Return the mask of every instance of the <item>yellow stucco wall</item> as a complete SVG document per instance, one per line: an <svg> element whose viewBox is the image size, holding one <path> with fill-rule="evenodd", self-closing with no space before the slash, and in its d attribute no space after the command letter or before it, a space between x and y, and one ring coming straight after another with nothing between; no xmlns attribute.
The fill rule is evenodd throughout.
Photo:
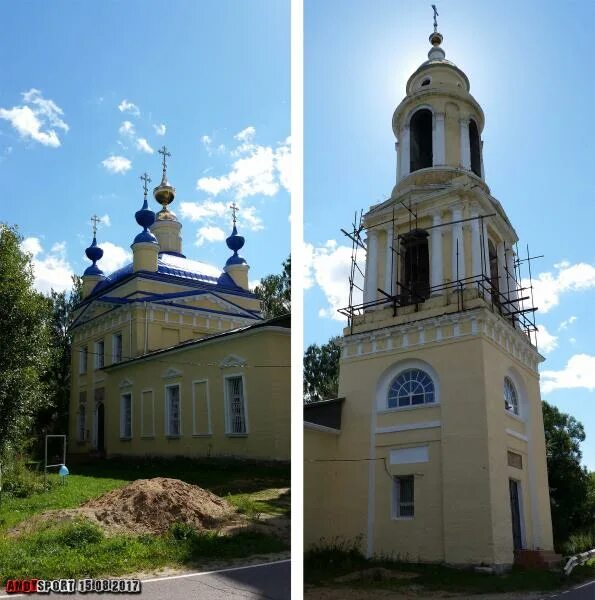
<svg viewBox="0 0 595 600"><path fill-rule="evenodd" d="M86 375L74 377L70 424L70 451L76 453L87 452L92 448L95 388L105 388L105 447L107 455L152 455L229 456L288 460L290 448L290 373L289 329L279 328L262 328L205 342L185 349L161 353L146 359L101 370L90 369ZM226 430L225 412L226 408L225 377L232 375L242 376L248 428L247 435L230 434ZM165 422L165 387L180 384L181 410L181 435L167 436ZM197 381L204 381L208 387L208 403L210 415L210 434L193 425L193 383ZM120 438L120 399L123 393L132 393L132 436L129 440ZM89 437L85 443L77 442L77 419L79 392L88 389L86 415ZM143 392L153 400L154 435L141 429L141 404ZM244 366L225 366L226 362L235 362L237 356ZM78 356L73 354L73 373L77 373ZM195 404L198 413L202 407Z"/></svg>
<svg viewBox="0 0 595 600"><path fill-rule="evenodd" d="M308 547L323 537L362 538L362 549L370 554L389 555L415 561L443 561L454 564L511 564L513 560L512 527L508 486L509 477L521 481L523 534L526 548L552 549L551 529L543 431L537 372L513 356L498 340L491 337L492 318L487 307L474 310L477 323L472 327L469 319L440 326L441 336L436 335L437 326L425 323L423 337L415 329L405 337L397 331L390 332L392 351L386 341L373 343L345 338L338 396L345 397L340 435L305 430L305 542ZM389 380L412 361L434 375L438 384L439 404L405 409L386 409L384 396ZM415 517L411 519L392 518L393 478L398 475L415 476ZM521 417L512 417L504 408L503 380L512 373L521 398ZM429 460L412 464L390 464L390 451L427 445ZM508 449L523 455L523 469L508 466ZM518 336L518 343L527 345L522 334L503 324L509 336ZM528 442L508 433L507 429L527 438Z"/></svg>

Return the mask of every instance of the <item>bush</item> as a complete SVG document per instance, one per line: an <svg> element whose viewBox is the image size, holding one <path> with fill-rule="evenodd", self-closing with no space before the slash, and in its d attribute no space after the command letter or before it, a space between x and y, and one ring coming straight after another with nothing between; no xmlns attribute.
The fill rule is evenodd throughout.
<svg viewBox="0 0 595 600"><path fill-rule="evenodd" d="M591 528L571 535L567 541L562 546L562 553L566 556L572 556L595 548L595 528Z"/></svg>
<svg viewBox="0 0 595 600"><path fill-rule="evenodd" d="M102 530L96 525L87 521L82 520L70 523L62 528L56 536L56 541L61 544L70 548L81 548L87 545L100 542L104 537Z"/></svg>
<svg viewBox="0 0 595 600"><path fill-rule="evenodd" d="M367 562L361 550L362 537L358 536L353 540L346 540L338 537L331 540L321 539L319 543L314 545L305 553L304 560L304 567L313 571L328 570L350 571L361 566Z"/></svg>
<svg viewBox="0 0 595 600"><path fill-rule="evenodd" d="M28 469L25 461L22 457L3 462L2 467L2 492L17 498L26 498L34 494L43 492L50 488L53 484L49 480L46 486L42 475Z"/></svg>
<svg viewBox="0 0 595 600"><path fill-rule="evenodd" d="M194 538L197 534L196 530L190 525L186 523L178 521L172 524L169 531L170 535L176 540L179 541L188 540Z"/></svg>

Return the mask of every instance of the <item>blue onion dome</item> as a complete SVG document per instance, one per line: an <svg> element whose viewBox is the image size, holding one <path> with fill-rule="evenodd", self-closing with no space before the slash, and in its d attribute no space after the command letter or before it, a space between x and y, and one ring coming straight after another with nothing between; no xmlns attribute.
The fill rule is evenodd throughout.
<svg viewBox="0 0 595 600"><path fill-rule="evenodd" d="M84 275L95 275L102 276L103 273L95 263L103 257L103 250L97 245L96 236L94 235L92 243L85 251L86 257L94 263L84 271Z"/></svg>
<svg viewBox="0 0 595 600"><path fill-rule="evenodd" d="M229 249L233 250L234 254L227 260L226 265L246 264L246 260L242 257L238 255L238 251L244 246L245 242L244 237L238 235L236 226L234 223L232 234L226 239L226 243Z"/></svg>
<svg viewBox="0 0 595 600"><path fill-rule="evenodd" d="M140 178L144 183L144 200L141 209L135 213L136 222L143 228L143 231L136 236L133 243L157 243L156 237L149 231L149 227L155 222L155 213L148 208L147 194L148 188L148 184L151 180L145 172Z"/></svg>

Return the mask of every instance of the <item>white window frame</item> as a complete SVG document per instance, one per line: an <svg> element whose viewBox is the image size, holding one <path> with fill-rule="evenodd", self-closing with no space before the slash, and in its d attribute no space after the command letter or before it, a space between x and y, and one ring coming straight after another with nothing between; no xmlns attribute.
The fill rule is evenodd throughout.
<svg viewBox="0 0 595 600"><path fill-rule="evenodd" d="M166 384L164 387L164 396L165 400L164 404L165 414L165 437L176 438L182 437L182 388L181 383L175 383L173 384ZM170 426L170 399L168 393L168 389L178 387L178 414L179 412L178 421L178 433L171 433Z"/></svg>
<svg viewBox="0 0 595 600"><path fill-rule="evenodd" d="M77 441L82 442L86 441L86 406L84 402L80 402L77 417Z"/></svg>
<svg viewBox="0 0 595 600"><path fill-rule="evenodd" d="M141 434L141 438L155 438L155 403L154 398L155 396L154 391L151 387L147 389L141 390L140 395L140 405L141 421L140 426ZM143 398L146 393L151 393L151 406L152 408L151 413L152 417L151 422L151 431L150 433L143 431L144 417L144 405Z"/></svg>
<svg viewBox="0 0 595 600"><path fill-rule="evenodd" d="M88 346L86 345L79 348L79 374L82 375L87 373L88 364Z"/></svg>
<svg viewBox="0 0 595 600"><path fill-rule="evenodd" d="M249 426L248 411L247 392L246 379L244 373L232 373L224 376L224 389L225 411L225 432L227 436L234 437L246 437L249 433ZM240 377L242 384L242 395L244 418L244 427L245 431L237 433L232 431L231 424L231 400L229 392L229 384L227 380L236 379Z"/></svg>
<svg viewBox="0 0 595 600"><path fill-rule="evenodd" d="M395 520L413 520L415 517L415 477L412 473L408 475L397 475L393 477L393 482L392 491L393 495L392 510L392 518ZM406 504L400 502L400 487L401 479L405 478L410 478L412 482L413 500L411 503L405 503L411 505L413 509L413 515L401 515L401 504Z"/></svg>
<svg viewBox="0 0 595 600"><path fill-rule="evenodd" d="M127 440L132 439L133 435L133 397L132 392L123 392L120 396L120 439ZM128 435L125 429L126 425L125 420L125 414L124 407L126 398L129 402L130 414L130 431Z"/></svg>
<svg viewBox="0 0 595 600"><path fill-rule="evenodd" d="M97 340L94 345L95 355L94 353L95 358L94 362L95 370L103 369L105 364L105 342L102 338L102 340ZM101 352L99 347L101 346Z"/></svg>
<svg viewBox="0 0 595 600"><path fill-rule="evenodd" d="M192 389L192 427L193 431L192 435L196 437L206 437L212 435L211 408L209 384L209 379L199 379L191 381ZM195 428L196 420L196 407L195 388L195 384L205 383L206 387L207 415L207 431L197 432Z"/></svg>
<svg viewBox="0 0 595 600"><path fill-rule="evenodd" d="M123 336L121 331L112 335L112 364L118 363L122 361L123 347ZM119 339L119 356L117 355L116 350L116 340Z"/></svg>

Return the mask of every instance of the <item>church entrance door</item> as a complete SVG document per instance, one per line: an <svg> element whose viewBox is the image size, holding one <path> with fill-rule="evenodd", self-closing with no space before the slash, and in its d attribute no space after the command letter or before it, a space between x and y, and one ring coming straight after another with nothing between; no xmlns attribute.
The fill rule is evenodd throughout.
<svg viewBox="0 0 595 600"><path fill-rule="evenodd" d="M512 524L513 542L514 550L519 550L523 548L522 539L521 517L520 496L520 486L518 481L511 479L509 481L510 500L511 508Z"/></svg>

